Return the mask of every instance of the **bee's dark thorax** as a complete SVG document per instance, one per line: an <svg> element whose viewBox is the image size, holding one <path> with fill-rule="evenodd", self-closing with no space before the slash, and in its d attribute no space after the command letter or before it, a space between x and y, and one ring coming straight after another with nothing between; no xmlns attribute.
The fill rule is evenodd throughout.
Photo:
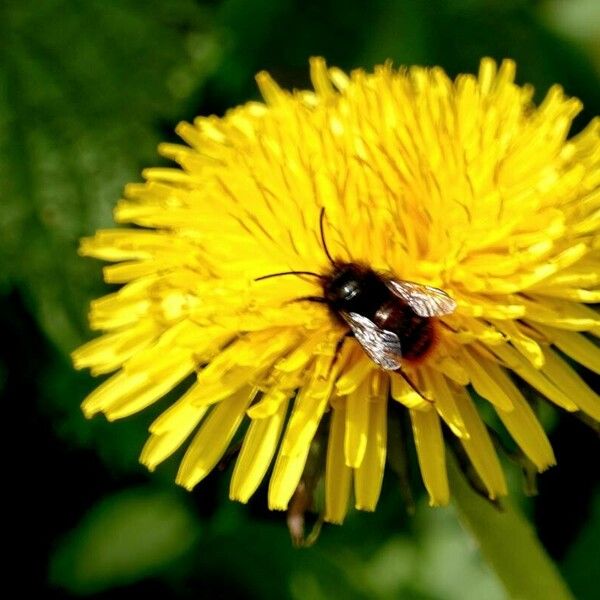
<svg viewBox="0 0 600 600"><path fill-rule="evenodd" d="M354 263L338 264L330 278L324 282L324 295L330 307L334 311L354 312L362 315L372 320L380 306L389 299L390 293L381 277L372 270Z"/></svg>

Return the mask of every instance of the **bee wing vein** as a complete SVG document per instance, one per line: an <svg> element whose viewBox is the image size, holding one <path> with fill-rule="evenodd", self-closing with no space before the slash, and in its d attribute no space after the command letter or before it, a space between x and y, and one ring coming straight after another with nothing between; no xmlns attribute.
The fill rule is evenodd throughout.
<svg viewBox="0 0 600 600"><path fill-rule="evenodd" d="M395 370L401 367L401 347L399 338L394 332L387 330L381 329L369 319L357 313L351 312L349 313L342 313L344 318L349 325L355 337L370 359L382 368L386 370Z"/></svg>
<svg viewBox="0 0 600 600"><path fill-rule="evenodd" d="M455 300L448 295L443 290L433 287L407 281L400 281L389 278L386 282L387 287L392 293L406 302L414 311L418 316L425 317L432 317L445 315L454 312L456 305Z"/></svg>

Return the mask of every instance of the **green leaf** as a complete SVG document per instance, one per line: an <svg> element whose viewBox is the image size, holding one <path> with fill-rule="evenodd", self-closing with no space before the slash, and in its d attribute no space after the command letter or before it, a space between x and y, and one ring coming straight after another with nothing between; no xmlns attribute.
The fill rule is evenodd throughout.
<svg viewBox="0 0 600 600"><path fill-rule="evenodd" d="M66 353L88 336L85 315L90 298L100 294L100 265L77 256L78 239L112 223L111 211L125 183L139 178L140 166L155 162L160 122L175 123L191 93L196 92L219 61L219 44L207 11L191 0L157 1L124 0L117 3L54 1L4 2L0 16L1 59L0 86L0 174L2 206L0 213L0 263L4 265L0 277L0 287L18 286L45 333Z"/></svg>
<svg viewBox="0 0 600 600"><path fill-rule="evenodd" d="M156 577L193 548L199 538L199 524L182 500L183 493L160 491L150 488L139 488L117 494L102 501L92 508L79 525L60 542L50 562L50 577L51 583L77 593L92 593L138 581L151 574Z"/></svg>
<svg viewBox="0 0 600 600"><path fill-rule="evenodd" d="M452 487L452 498L460 519L473 536L487 562L504 585L509 597L531 600L571 600L573 596L562 579L558 570L545 551L532 526L519 511L507 500L503 500L500 509L474 492L468 485L455 460L449 455L448 460L448 472Z"/></svg>

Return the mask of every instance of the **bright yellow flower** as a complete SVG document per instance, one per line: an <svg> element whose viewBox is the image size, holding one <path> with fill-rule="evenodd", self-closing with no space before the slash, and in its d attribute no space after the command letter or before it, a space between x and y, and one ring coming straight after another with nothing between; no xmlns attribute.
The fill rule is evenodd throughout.
<svg viewBox="0 0 600 600"><path fill-rule="evenodd" d="M163 144L159 150L182 168L146 170L147 183L129 185L114 214L117 221L142 227L102 231L82 242L81 253L117 263L104 269L107 282L125 285L91 305L91 326L106 333L73 353L76 366L100 374L118 371L84 401L87 417L102 411L110 421L140 411L183 382L190 382L187 391L150 426L151 434L140 459L152 470L191 437L176 480L190 490L214 468L234 439L243 440L231 481L230 498L247 502L274 463L269 486L269 507L284 510L299 484L319 424L328 427L325 475L325 519L342 522L353 486L356 508L374 510L379 496L386 458L388 402L403 405L410 415L422 477L434 506L449 502L442 422L456 435L492 499L507 492L504 476L487 430L468 391L468 385L489 402L519 446L541 472L556 461L547 437L513 377L513 373L556 405L600 419L600 401L563 356L600 373L600 351L589 337L600 332L600 316L584 303L599 302L600 122L595 119L583 132L567 141L570 124L582 105L554 86L539 107L532 105L532 87L514 84L515 63L483 60L478 77L462 75L452 82L441 69L377 67L373 75L360 70L349 76L316 58L310 65L315 91L286 92L263 72L257 78L265 103L251 102L220 117L201 117L176 129L187 145ZM323 293L318 279L292 276L256 281L258 277L292 269L325 273L331 270L319 236L319 213L326 209L327 243L334 257L360 262L403 279L440 287L457 300L457 312L444 318L436 350L422 363L405 369L431 403L412 390L399 375L378 369L352 337L337 345L345 329L323 304L290 301Z"/></svg>

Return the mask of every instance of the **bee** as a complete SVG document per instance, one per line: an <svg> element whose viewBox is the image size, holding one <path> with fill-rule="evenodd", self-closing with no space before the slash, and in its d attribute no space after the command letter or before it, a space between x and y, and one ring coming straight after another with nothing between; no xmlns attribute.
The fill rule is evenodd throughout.
<svg viewBox="0 0 600 600"><path fill-rule="evenodd" d="M329 272L322 274L306 271L289 271L262 276L258 280L286 275L311 276L320 279L323 295L301 297L293 301L309 301L325 304L335 318L349 328L348 333L353 336L370 359L382 369L399 373L416 393L423 396L401 367L404 361L409 364L418 364L431 352L437 340L436 318L453 313L457 303L443 290L427 285L399 279L387 274L376 271L364 264L333 259L327 247L324 232L324 208L320 214L320 232L324 251L331 265Z"/></svg>

